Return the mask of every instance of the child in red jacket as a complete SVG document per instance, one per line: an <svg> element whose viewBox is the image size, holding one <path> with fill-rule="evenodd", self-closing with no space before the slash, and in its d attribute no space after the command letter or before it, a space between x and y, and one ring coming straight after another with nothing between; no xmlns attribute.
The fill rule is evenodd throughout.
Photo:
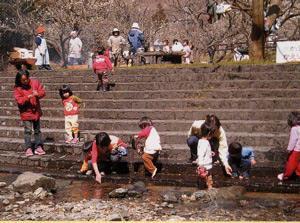
<svg viewBox="0 0 300 223"><path fill-rule="evenodd" d="M81 99L73 95L71 88L67 85L63 85L59 90L60 97L62 98L62 102L64 106L65 123L66 137L66 143L71 143L75 144L79 142L78 136L79 128L78 120L79 108L79 104L83 102L82 101ZM74 137L73 139L73 135L74 133Z"/></svg>
<svg viewBox="0 0 300 223"><path fill-rule="evenodd" d="M40 129L40 118L42 115L39 98L40 99L45 96L45 91L43 87L38 80L32 79L29 78L29 72L26 70L20 70L17 74L15 79L14 96L19 108L21 120L23 121L24 127L24 137L26 149L25 156L31 156L35 154L38 155L44 155L45 153L42 147L43 146L42 137ZM31 138L32 130L32 126L34 130L34 147L32 148Z"/></svg>
<svg viewBox="0 0 300 223"><path fill-rule="evenodd" d="M93 63L93 69L95 74L98 75L98 82L97 91L103 90L104 91L109 91L109 85L108 72L111 72L113 69L112 64L109 58L110 57L105 56L105 50L104 48L100 48L97 53L99 53L98 54L94 60Z"/></svg>

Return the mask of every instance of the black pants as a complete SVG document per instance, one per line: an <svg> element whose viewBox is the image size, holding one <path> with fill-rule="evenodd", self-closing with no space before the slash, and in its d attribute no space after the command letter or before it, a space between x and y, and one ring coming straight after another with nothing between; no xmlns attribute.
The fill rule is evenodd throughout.
<svg viewBox="0 0 300 223"><path fill-rule="evenodd" d="M190 153L191 155L190 159L193 161L197 159L197 150L199 138L196 136L191 136L187 139L187 143L190 149Z"/></svg>

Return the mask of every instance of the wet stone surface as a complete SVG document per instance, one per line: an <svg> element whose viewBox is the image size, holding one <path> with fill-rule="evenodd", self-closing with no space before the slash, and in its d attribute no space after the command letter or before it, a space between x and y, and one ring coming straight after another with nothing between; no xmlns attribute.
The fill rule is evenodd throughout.
<svg viewBox="0 0 300 223"><path fill-rule="evenodd" d="M173 187L145 185L142 181L131 185L113 184L104 183L100 185L92 181L77 181L56 179L56 183L57 189L55 194L47 191L43 188L37 188L34 192L19 193L14 191L9 185L17 177L13 175L0 174L0 182L6 182L8 186L0 188L0 220L107 220L111 221L130 220L163 220L168 221L191 220L300 220L300 194L294 194L245 193L243 188L232 187L216 189L209 191L200 191L196 188L180 187ZM109 194L117 189L121 192L127 195L120 198L110 198ZM138 192L139 196L129 196L130 191L135 194Z"/></svg>

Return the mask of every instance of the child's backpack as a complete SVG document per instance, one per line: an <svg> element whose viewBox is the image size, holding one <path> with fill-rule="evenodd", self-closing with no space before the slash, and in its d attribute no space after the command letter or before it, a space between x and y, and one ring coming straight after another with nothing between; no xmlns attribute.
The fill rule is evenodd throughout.
<svg viewBox="0 0 300 223"><path fill-rule="evenodd" d="M91 151L92 147L94 141L92 140L93 141L88 141L84 143L83 148L84 149L82 149L84 153L87 153Z"/></svg>

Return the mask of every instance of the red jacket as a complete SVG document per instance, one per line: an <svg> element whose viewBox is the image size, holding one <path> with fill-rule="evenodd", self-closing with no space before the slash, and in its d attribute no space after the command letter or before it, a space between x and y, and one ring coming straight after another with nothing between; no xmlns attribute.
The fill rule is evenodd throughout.
<svg viewBox="0 0 300 223"><path fill-rule="evenodd" d="M96 74L97 70L98 72L102 72L111 71L112 69L112 64L110 60L107 56L102 55L98 55L98 57L97 55L93 62L93 69Z"/></svg>
<svg viewBox="0 0 300 223"><path fill-rule="evenodd" d="M26 121L30 121L35 120L33 121L39 120L42 115L42 112L39 99L43 98L45 95L45 90L43 86L39 81L34 79L30 79L29 84L29 88L25 89L21 87L15 87L14 90L14 96L19 108L21 120ZM34 89L38 92L38 96L33 97L29 99L28 96L33 93Z"/></svg>
<svg viewBox="0 0 300 223"><path fill-rule="evenodd" d="M78 97L72 96L71 96L68 98L63 100L64 110L64 115L67 116L71 115L75 115L79 114L79 104L81 101Z"/></svg>
<svg viewBox="0 0 300 223"><path fill-rule="evenodd" d="M92 160L92 163L97 163L99 156L99 160L107 161L109 160L108 156L113 149L116 149L117 147L122 146L126 148L129 146L125 143L118 137L111 135L109 135L110 139L111 139L111 143L108 148L109 152L108 154L106 154L101 151L96 144L96 140L95 139L92 145L92 149L89 153L87 157L85 159L86 161L91 160Z"/></svg>

